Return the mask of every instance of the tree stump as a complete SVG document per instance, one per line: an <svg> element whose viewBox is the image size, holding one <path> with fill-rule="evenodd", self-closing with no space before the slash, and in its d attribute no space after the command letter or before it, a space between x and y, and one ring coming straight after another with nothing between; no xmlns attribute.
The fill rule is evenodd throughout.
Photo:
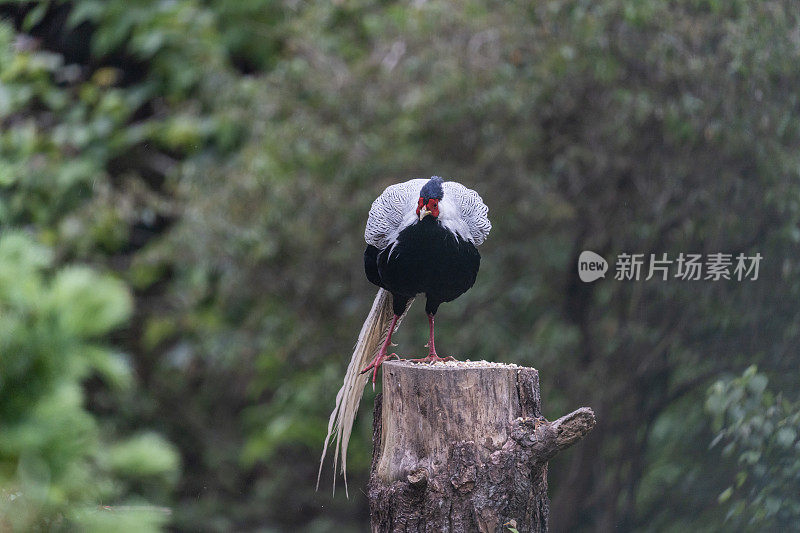
<svg viewBox="0 0 800 533"><path fill-rule="evenodd" d="M391 361L383 364L383 393L376 397L373 436L373 458L368 490L372 532L505 532L513 528L522 533L547 531L549 510L547 491L547 461L558 452L581 439L595 424L594 414L590 408L581 408L553 422L542 418L538 371L532 368L485 362L461 362L418 364L405 361Z"/></svg>

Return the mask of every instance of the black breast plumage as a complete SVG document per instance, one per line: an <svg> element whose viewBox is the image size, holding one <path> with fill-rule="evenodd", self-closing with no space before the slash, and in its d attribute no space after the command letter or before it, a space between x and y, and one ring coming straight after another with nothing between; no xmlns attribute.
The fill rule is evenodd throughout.
<svg viewBox="0 0 800 533"><path fill-rule="evenodd" d="M442 227L436 218L428 216L402 230L395 244L382 250L368 244L365 254L365 271L369 281L391 292L394 298L393 306L395 314L402 314L408 300L423 292L427 296L426 313L435 314L439 304L454 300L474 285L479 268L480 255L476 247L470 242Z"/></svg>

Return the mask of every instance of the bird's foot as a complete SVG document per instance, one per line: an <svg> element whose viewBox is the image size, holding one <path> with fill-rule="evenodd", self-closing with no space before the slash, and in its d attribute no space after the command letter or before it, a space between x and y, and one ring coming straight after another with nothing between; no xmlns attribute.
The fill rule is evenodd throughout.
<svg viewBox="0 0 800 533"><path fill-rule="evenodd" d="M393 357L400 358L394 353L390 354L386 354L385 351L380 351L375 357L369 365L359 372L363 374L373 369L373 374L372 378L373 388L375 383L378 369L384 361L391 359Z"/></svg>
<svg viewBox="0 0 800 533"><path fill-rule="evenodd" d="M417 359L410 359L411 362L424 363L431 363L442 362L455 361L456 359L450 356L444 357L440 357L434 352L423 358Z"/></svg>

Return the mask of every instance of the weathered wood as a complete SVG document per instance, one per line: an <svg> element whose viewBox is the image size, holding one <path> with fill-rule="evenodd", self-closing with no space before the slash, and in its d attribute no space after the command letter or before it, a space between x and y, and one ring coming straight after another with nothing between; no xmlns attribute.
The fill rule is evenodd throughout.
<svg viewBox="0 0 800 533"><path fill-rule="evenodd" d="M547 461L559 451L575 443L595 425L594 415L590 408L582 408L553 422L542 418L538 371L532 368L482 362L419 364L403 361L391 361L383 364L383 393L376 398L373 437L373 460L368 488L372 532L500 532L512 527L523 533L547 531L549 508L546 477Z"/></svg>

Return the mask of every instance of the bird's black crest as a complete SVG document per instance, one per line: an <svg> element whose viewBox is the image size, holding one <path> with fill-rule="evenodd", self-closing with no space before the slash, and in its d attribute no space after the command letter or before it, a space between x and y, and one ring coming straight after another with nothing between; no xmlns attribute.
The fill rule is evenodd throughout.
<svg viewBox="0 0 800 533"><path fill-rule="evenodd" d="M443 178L437 176L433 176L422 188L420 192L420 197L427 199L442 199L444 193L442 185L443 181Z"/></svg>

